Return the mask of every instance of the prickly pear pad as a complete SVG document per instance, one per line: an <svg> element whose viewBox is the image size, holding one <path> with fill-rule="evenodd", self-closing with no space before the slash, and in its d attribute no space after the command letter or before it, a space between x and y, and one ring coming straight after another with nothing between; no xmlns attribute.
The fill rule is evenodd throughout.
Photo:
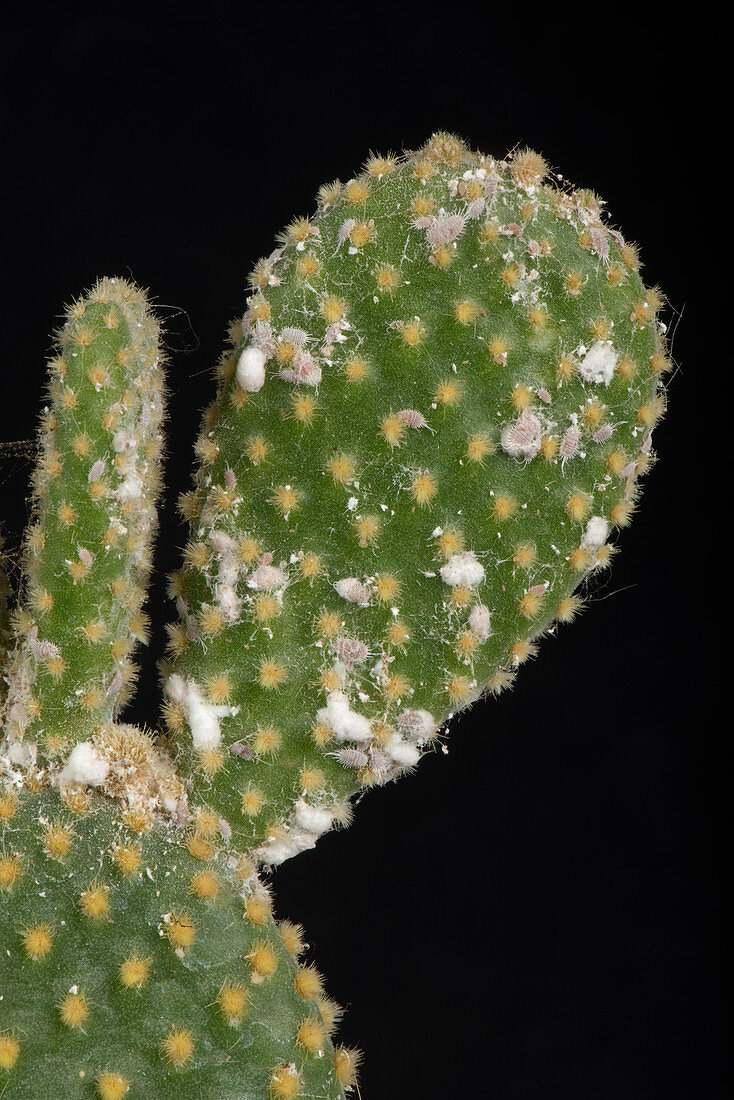
<svg viewBox="0 0 734 1100"><path fill-rule="evenodd" d="M195 797L226 817L236 842L274 864L311 845L332 824L347 820L349 795L411 769L447 718L482 694L509 687L520 664L534 655L538 637L574 617L582 602L575 592L586 576L610 563L609 536L632 517L639 476L651 461L651 430L664 409L659 379L668 366L657 316L661 296L640 281L638 252L606 221L599 197L556 185L540 155L524 150L503 163L469 150L449 135L436 135L423 149L402 158L372 157L359 177L320 189L317 216L293 221L273 254L255 265L245 314L219 367L220 387L196 445L200 464L193 489L180 503L191 527L182 570L170 579L180 618L170 629L166 717L184 771L195 778Z"/></svg>

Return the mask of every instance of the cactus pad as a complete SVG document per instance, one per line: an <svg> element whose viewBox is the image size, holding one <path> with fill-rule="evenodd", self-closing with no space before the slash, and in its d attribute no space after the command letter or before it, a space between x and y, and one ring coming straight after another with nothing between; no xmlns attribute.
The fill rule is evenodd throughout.
<svg viewBox="0 0 734 1100"><path fill-rule="evenodd" d="M170 579L181 620L170 628L166 715L182 768L195 779L196 799L226 817L238 842L274 864L314 844L319 834L349 816L348 796L413 767L447 719L485 692L497 693L509 686L541 635L572 619L583 602L576 592L584 578L610 561L609 535L630 521L639 477L651 460L650 432L664 409L659 379L668 366L656 314L661 297L640 280L638 251L606 222L597 196L557 186L540 156L526 150L503 162L469 151L455 138L438 134L421 151L399 159L373 157L358 177L320 189L317 215L291 222L274 254L255 265L245 316L232 326L232 345L219 364L220 387L197 442L199 466L193 490L180 501L191 527L182 570Z"/></svg>

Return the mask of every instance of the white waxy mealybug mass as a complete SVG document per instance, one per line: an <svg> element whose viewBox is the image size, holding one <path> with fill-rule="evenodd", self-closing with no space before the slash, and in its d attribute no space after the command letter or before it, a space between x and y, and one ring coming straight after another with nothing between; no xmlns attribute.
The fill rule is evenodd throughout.
<svg viewBox="0 0 734 1100"><path fill-rule="evenodd" d="M237 381L243 390L250 392L257 392L264 386L266 375L265 366L267 359L266 354L259 348L251 346L242 351L237 364L236 373Z"/></svg>

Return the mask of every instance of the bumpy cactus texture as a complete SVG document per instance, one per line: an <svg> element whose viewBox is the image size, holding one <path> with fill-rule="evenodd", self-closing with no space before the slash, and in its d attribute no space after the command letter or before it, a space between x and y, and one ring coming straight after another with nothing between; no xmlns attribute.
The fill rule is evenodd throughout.
<svg viewBox="0 0 734 1100"><path fill-rule="evenodd" d="M120 720L136 678L132 650L148 636L143 604L151 566L164 404L160 332L143 293L122 279L104 279L70 308L51 367L18 604L8 617L4 571L0 582L0 648L4 661L3 737L0 758L0 1093L9 1100L205 1097L209 1100L338 1099L355 1084L358 1055L331 1043L339 1015L316 969L303 963L300 929L274 920L270 895L256 873L312 846L332 825L348 823L353 796L413 768L453 714L484 693L507 689L541 636L576 617L583 578L610 563L609 535L630 521L663 403L661 380L667 367L657 292L643 286L636 249L605 221L598 197L556 185L540 155L524 149L503 163L471 151L451 135L438 134L413 155L372 157L359 177L322 188L315 217L296 219L251 274L247 308L219 365L217 399L204 415L193 489L180 502L190 530L181 568L169 580L178 615L161 669L165 733L158 737Z"/></svg>
<svg viewBox="0 0 734 1100"><path fill-rule="evenodd" d="M173 663L167 717L183 767L196 775L196 795L225 817L238 840L273 864L314 843L318 834L346 817L350 795L412 767L446 719L483 693L506 689L542 633L574 617L582 602L573 593L585 576L609 563L608 535L631 519L638 475L650 461L650 431L663 409L658 380L666 365L655 315L660 298L641 283L637 251L605 223L597 197L547 184L543 158L524 150L505 164L471 152L455 139L442 134L405 159L373 157L359 177L321 189L317 217L294 220L282 236L282 245L251 273L252 297L220 367L221 385L198 442L199 467L194 490L181 503L192 527L183 570L171 580L182 622L170 632Z"/></svg>
<svg viewBox="0 0 734 1100"><path fill-rule="evenodd" d="M51 757L71 744L86 741L124 701L136 674L129 657L137 642L147 639L147 623L142 610L150 564L160 472L163 385L158 326L142 293L122 281L102 279L87 297L74 304L58 337L58 353L49 364L48 404L43 411L40 436L40 458L34 480L34 510L24 549L26 587L18 619L22 639L12 671L7 729L13 739L29 738Z"/></svg>
<svg viewBox="0 0 734 1100"><path fill-rule="evenodd" d="M250 864L212 859L204 838L193 834L188 846L160 825L141 837L96 799L74 814L45 792L0 803L4 827L0 879L3 895L3 948L0 967L4 1023L12 1022L12 1031L0 1033L0 1068L15 1070L6 1095L37 1098L94 1096L103 1098L184 1096L260 1100L275 1081L275 1095L343 1096L328 1035L333 1014L310 970L299 967L294 955L301 947L298 931L287 925L279 929L272 918L269 899Z"/></svg>

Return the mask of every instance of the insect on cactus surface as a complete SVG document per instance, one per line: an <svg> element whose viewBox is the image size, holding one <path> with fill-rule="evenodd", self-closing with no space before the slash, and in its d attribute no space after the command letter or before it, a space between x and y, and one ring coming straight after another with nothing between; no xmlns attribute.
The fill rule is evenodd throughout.
<svg viewBox="0 0 734 1100"><path fill-rule="evenodd" d="M637 249L608 223L598 196L558 185L540 154L524 149L501 161L472 151L450 134L436 134L414 154L371 157L358 177L321 187L316 215L291 222L271 255L254 265L245 313L233 322L214 401L204 415L192 488L179 501L189 529L181 566L168 580L176 611L161 669L164 733L133 727L119 717L135 683L134 647L148 639L144 603L151 562L165 397L159 328L143 293L122 279L104 279L70 308L52 361L20 593L4 629L5 689L2 770L0 1084L11 1097L207 1097L213 1100L341 1096L355 1084L358 1055L331 1041L339 1014L315 968L302 962L300 929L276 919L259 872L313 846L326 829L348 823L355 795L413 769L454 714L484 694L506 690L541 638L580 612L583 579L609 565L613 532L631 521L641 476L652 460L651 433L664 408L662 379L668 367L658 292L643 285Z"/></svg>

